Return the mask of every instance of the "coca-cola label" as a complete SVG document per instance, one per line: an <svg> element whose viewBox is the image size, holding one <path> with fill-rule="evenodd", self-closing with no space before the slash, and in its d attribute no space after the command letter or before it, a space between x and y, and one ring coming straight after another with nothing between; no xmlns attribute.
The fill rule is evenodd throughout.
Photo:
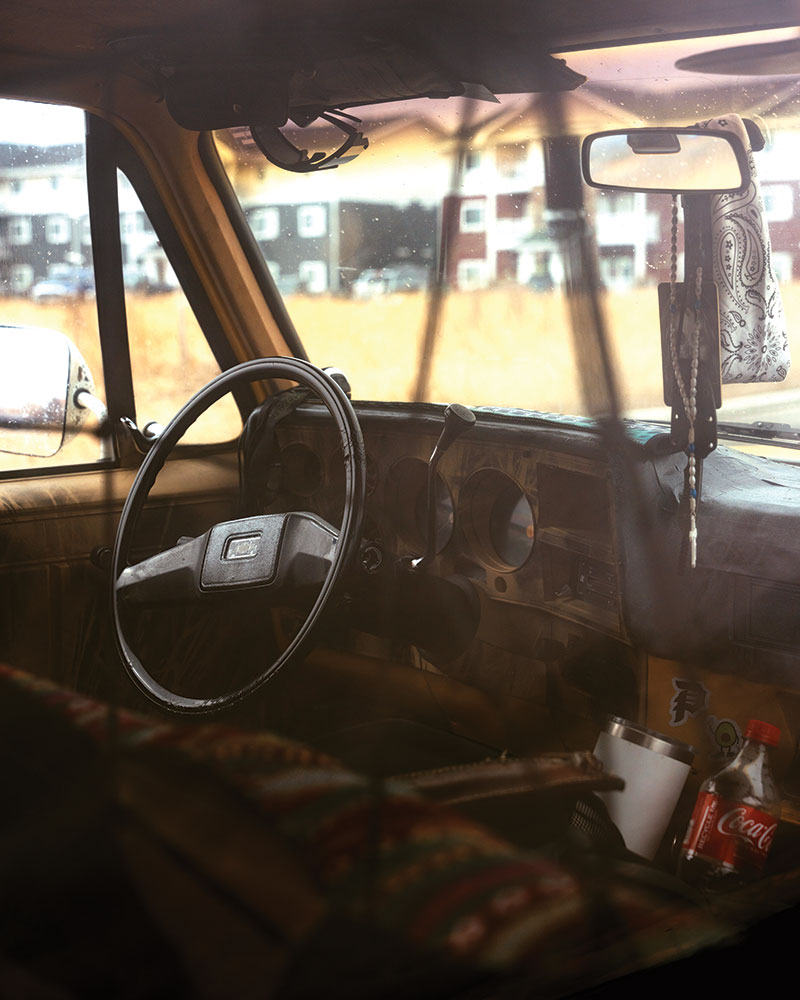
<svg viewBox="0 0 800 1000"><path fill-rule="evenodd" d="M777 828L777 822L774 817L753 807L723 799L714 794L706 792L699 795L684 839L683 852L690 856L696 855L719 862L736 870L753 869L760 872L763 868Z"/></svg>

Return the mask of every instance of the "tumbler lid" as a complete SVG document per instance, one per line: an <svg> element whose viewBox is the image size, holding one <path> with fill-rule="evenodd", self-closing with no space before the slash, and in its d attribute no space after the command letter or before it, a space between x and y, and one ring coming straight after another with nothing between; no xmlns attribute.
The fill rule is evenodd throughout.
<svg viewBox="0 0 800 1000"><path fill-rule="evenodd" d="M609 716L605 728L608 734L644 747L660 754L677 760L688 765L692 765L696 752L694 747L665 735L616 716Z"/></svg>

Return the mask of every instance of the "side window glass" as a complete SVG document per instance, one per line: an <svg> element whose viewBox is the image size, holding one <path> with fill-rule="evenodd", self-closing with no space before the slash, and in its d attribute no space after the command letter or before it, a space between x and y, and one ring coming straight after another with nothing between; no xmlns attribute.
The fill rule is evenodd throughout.
<svg viewBox="0 0 800 1000"><path fill-rule="evenodd" d="M117 172L124 283L132 374L138 423L141 428L151 422L166 425L189 398L219 373L220 369L161 245L154 228L129 180L122 172ZM192 444L214 443L231 440L241 432L241 416L231 396L227 395L213 406L188 430L182 442Z"/></svg>
<svg viewBox="0 0 800 1000"><path fill-rule="evenodd" d="M105 400L95 293L86 176L84 113L78 109L6 100L0 101L0 472L91 463L108 456L98 431ZM82 407L75 408L75 401L66 390L69 372L73 378L91 373L92 381L80 383L88 395L81 396Z"/></svg>

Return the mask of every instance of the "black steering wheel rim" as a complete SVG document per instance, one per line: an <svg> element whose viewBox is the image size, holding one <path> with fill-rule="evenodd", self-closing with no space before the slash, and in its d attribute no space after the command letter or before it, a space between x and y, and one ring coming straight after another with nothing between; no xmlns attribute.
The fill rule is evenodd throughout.
<svg viewBox="0 0 800 1000"><path fill-rule="evenodd" d="M137 688L158 705L172 711L193 714L208 713L226 708L251 695L290 661L299 659L308 651L316 625L335 592L344 571L358 551L361 539L365 500L366 462L360 426L351 402L341 387L332 377L308 362L296 358L274 357L245 362L222 373L192 397L177 414L148 451L129 490L118 525L111 560L111 600L116 647L127 673ZM159 683L146 669L126 641L121 622L118 580L127 563L131 540L147 497L168 456L186 431L205 410L241 382L265 379L293 381L309 387L321 399L333 418L340 438L345 469L345 489L344 508L334 555L326 578L306 619L283 652L261 673L248 683L221 695L199 698L176 694Z"/></svg>

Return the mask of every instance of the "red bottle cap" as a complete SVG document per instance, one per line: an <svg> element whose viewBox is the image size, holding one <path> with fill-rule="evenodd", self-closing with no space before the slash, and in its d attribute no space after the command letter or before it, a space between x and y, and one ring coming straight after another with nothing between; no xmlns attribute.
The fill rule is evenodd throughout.
<svg viewBox="0 0 800 1000"><path fill-rule="evenodd" d="M780 736L780 729L772 724L755 719L751 719L748 723L745 733L745 739L753 739L769 746L777 746Z"/></svg>

